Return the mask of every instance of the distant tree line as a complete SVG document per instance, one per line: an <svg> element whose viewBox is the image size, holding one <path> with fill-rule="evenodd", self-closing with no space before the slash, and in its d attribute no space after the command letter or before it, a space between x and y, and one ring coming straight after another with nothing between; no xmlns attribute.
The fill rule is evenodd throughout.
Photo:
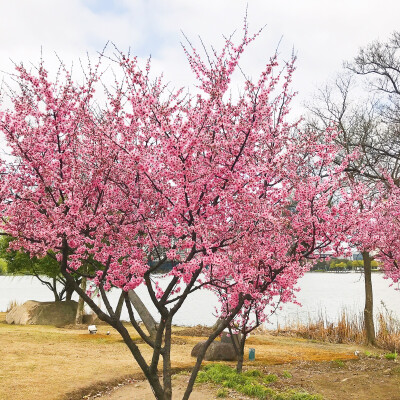
<svg viewBox="0 0 400 400"><path fill-rule="evenodd" d="M341 272L357 270L363 270L364 266L364 260L351 260L340 258L334 258L329 260L319 260L311 269L312 272L330 271ZM379 262L375 260L371 260L371 266L373 270L379 269Z"/></svg>
<svg viewBox="0 0 400 400"><path fill-rule="evenodd" d="M10 250L9 245L14 239L10 236L0 236L0 275L29 275L35 277L53 293L55 301L70 300L74 291L73 287L67 283L65 279L60 272L57 261L48 255L42 258L31 257L30 252ZM76 280L80 282L81 278L76 276Z"/></svg>

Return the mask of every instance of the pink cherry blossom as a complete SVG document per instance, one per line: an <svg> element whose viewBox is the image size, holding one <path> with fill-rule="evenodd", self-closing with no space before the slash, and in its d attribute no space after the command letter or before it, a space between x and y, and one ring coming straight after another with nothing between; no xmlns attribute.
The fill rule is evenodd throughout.
<svg viewBox="0 0 400 400"><path fill-rule="evenodd" d="M11 149L11 161L3 162L1 169L0 197L1 229L17 239L11 243L14 249L22 248L34 255L53 254L66 278L73 272L83 273L83 266L88 267L106 305L107 312L102 312L84 291L75 288L96 313L120 332L158 397L170 392L170 381L166 380L162 388L156 373L160 353L164 360L164 373L170 371L169 351L173 318L185 300L193 291L205 288L218 291L221 301L220 315L229 323L234 317L238 322L249 308L256 307L258 318L264 318L260 313L276 294L284 301L293 301L293 289L298 279L321 252L330 249L340 252L353 214L352 195L344 190L346 160L339 166L334 163L336 148L334 144L335 131L328 129L322 143L319 135L299 130L299 121L291 122L288 117L293 94L290 88L295 60L279 66L276 55L267 61L264 70L255 82L246 80L238 98L230 98L231 80L244 50L258 35L249 36L246 28L241 43L235 44L228 38L222 51L207 63L194 48L184 48L201 92L193 96L166 86L161 76L153 80L149 63L141 70L136 58L120 54L113 67L121 69L112 88L105 89L107 104L100 108L95 101L96 92L103 89L99 65L86 71L87 82L78 85L65 70L54 82L50 80L43 64L33 73L21 66L16 67L20 91L12 94L13 108L0 112L0 127ZM164 350L142 331L131 313L131 321L147 344L153 347L153 363L147 363L108 302L106 291L114 286L127 291L144 284L160 316L159 330ZM163 287L153 273L166 263L175 261L167 275L168 285ZM194 370L194 377L202 360L200 356ZM220 330L209 337L209 344Z"/></svg>

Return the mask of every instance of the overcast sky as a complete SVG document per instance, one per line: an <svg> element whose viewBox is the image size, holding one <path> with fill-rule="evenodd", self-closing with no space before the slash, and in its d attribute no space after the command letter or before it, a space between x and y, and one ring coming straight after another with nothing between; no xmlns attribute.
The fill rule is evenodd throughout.
<svg viewBox="0 0 400 400"><path fill-rule="evenodd" d="M191 85L191 74L180 45L183 38L181 30L195 42L199 34L204 42L219 47L223 42L222 35L227 35L237 29L240 34L247 3L249 28L254 31L262 26L267 25L261 36L251 48L242 64L248 74L255 76L281 40L279 51L282 59L289 59L293 48L298 57L294 86L300 92L299 101L308 98L316 87L334 75L341 67L344 60L351 60L359 48L376 39L386 40L393 30L399 30L400 0L394 0L259 0L163 0L0 0L0 71L12 72L13 66L10 60L37 63L40 57L41 48L49 66L55 65L54 52L68 62L84 57L87 51L91 56L101 50L107 41L112 41L124 52L130 47L134 54L144 58L151 54L155 71L164 71L167 78L174 86Z"/></svg>

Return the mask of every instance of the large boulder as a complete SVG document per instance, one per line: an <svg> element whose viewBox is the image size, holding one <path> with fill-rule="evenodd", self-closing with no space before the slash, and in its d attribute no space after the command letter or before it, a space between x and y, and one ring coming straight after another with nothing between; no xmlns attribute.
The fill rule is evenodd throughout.
<svg viewBox="0 0 400 400"><path fill-rule="evenodd" d="M30 324L39 325L50 325L61 326L71 324L75 324L75 319L78 303L71 300L67 301L49 302L41 302L30 300L19 306L17 306L7 313L6 318L6 322L10 324L19 324L26 325Z"/></svg>
<svg viewBox="0 0 400 400"><path fill-rule="evenodd" d="M237 355L234 348L233 343L212 342L208 348L205 354L204 360L209 361L237 361ZM197 357L199 353L205 344L205 340L196 344L192 350L191 355L193 357Z"/></svg>

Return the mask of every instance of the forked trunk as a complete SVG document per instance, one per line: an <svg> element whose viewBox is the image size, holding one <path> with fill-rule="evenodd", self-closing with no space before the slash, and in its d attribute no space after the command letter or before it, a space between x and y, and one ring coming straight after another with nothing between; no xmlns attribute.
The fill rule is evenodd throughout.
<svg viewBox="0 0 400 400"><path fill-rule="evenodd" d="M244 357L244 350L246 338L247 334L245 329L243 329L241 333L234 335L232 330L230 326L228 326L229 331L232 344L234 348L235 352L237 356L237 362L236 369L237 373L241 373L242 372Z"/></svg>

